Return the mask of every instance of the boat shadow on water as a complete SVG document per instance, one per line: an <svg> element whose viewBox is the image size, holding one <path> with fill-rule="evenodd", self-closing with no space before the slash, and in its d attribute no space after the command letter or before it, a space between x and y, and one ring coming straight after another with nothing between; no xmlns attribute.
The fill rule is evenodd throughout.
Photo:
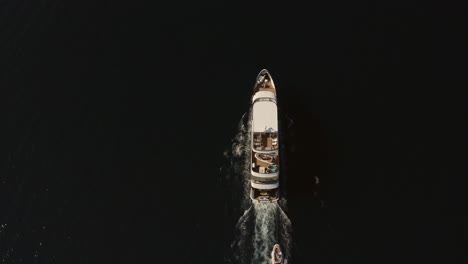
<svg viewBox="0 0 468 264"><path fill-rule="evenodd" d="M333 182L333 177L329 170L329 165L334 155L333 146L327 136L328 132L325 120L319 113L309 110L310 104L303 95L297 94L281 97L280 114L283 132L282 139L284 151L283 160L284 166L282 171L281 196L287 198L287 214L291 220L293 231L293 242L291 250L290 262L299 263L306 263L310 254L314 254L318 260L327 256L320 257L320 249L323 245L325 240L329 241L332 231L326 212L326 193L324 189Z"/></svg>

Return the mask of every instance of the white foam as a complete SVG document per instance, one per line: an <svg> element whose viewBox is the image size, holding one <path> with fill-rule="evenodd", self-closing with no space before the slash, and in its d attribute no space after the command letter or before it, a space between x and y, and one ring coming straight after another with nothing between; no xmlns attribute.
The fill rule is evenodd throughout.
<svg viewBox="0 0 468 264"><path fill-rule="evenodd" d="M224 175L232 183L241 183L243 192L242 199L239 203L241 208L245 210L235 226L238 236L231 244L233 251L233 258L236 263L253 263L257 264L266 263L271 263L270 254L274 244L278 243L282 248L285 259L289 259L291 250L292 240L292 227L291 222L284 211L287 203L284 197L280 199L279 203L254 203L253 205L249 196L250 190L251 134L251 128L252 110L242 116L238 126L238 131L232 141L230 161L231 167L228 171L233 171L233 175ZM226 157L230 155L224 153Z"/></svg>

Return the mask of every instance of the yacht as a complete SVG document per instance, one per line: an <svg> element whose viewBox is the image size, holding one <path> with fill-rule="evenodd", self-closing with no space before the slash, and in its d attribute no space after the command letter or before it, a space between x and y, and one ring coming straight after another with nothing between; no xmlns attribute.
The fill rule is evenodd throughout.
<svg viewBox="0 0 468 264"><path fill-rule="evenodd" d="M251 136L251 178L250 176L251 185L250 196L253 201L262 202L273 202L279 200L279 141L277 98L276 89L272 78L267 69L262 69L258 75L253 90L252 103Z"/></svg>
<svg viewBox="0 0 468 264"><path fill-rule="evenodd" d="M271 253L271 263L274 264L283 264L284 262L284 258L280 247L279 244L275 244Z"/></svg>

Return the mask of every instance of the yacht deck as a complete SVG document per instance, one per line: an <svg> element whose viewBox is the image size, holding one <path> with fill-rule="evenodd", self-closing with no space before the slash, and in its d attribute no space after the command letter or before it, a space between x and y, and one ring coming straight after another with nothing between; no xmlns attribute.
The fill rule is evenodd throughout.
<svg viewBox="0 0 468 264"><path fill-rule="evenodd" d="M253 135L253 150L256 151L271 151L278 150L278 133L276 132L254 132Z"/></svg>

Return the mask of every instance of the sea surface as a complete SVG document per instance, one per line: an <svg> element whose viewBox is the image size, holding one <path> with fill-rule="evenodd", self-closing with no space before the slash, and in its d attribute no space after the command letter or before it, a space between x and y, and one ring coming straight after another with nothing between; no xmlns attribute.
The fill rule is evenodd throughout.
<svg viewBox="0 0 468 264"><path fill-rule="evenodd" d="M464 263L467 252L462 246L467 229L465 176L467 172L467 99L463 63L463 9L384 2L323 1L306 5L252 3L247 6L236 3L182 3L44 0L40 1L0 1L0 212L0 263L263 263L273 243L279 242L286 250L289 263ZM258 72L265 68L270 71L277 87L283 137L282 198L278 204L253 206L245 196L245 145L248 140L248 119L253 85Z"/></svg>

